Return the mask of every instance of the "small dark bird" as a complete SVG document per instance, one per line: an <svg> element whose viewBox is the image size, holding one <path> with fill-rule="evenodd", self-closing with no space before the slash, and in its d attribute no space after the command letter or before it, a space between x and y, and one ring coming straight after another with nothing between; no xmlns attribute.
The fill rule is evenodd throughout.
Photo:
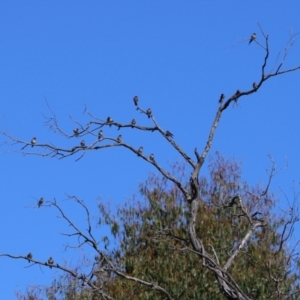
<svg viewBox="0 0 300 300"><path fill-rule="evenodd" d="M26 257L27 258L29 263L30 263L30 259L31 261L33 257L32 253L28 253Z"/></svg>
<svg viewBox="0 0 300 300"><path fill-rule="evenodd" d="M132 126L133 124L132 129L135 124L136 126L136 120L134 119L132 119L131 124Z"/></svg>
<svg viewBox="0 0 300 300"><path fill-rule="evenodd" d="M79 130L80 129L76 128L74 130L73 128L74 135L77 137L79 134Z"/></svg>
<svg viewBox="0 0 300 300"><path fill-rule="evenodd" d="M134 96L133 99L135 106L139 105L138 104L138 96Z"/></svg>
<svg viewBox="0 0 300 300"><path fill-rule="evenodd" d="M256 39L256 33L253 33L250 38L249 43L249 45L252 41Z"/></svg>
<svg viewBox="0 0 300 300"><path fill-rule="evenodd" d="M152 113L151 109L149 107L146 112L146 113L149 119L151 117Z"/></svg>
<svg viewBox="0 0 300 300"><path fill-rule="evenodd" d="M109 126L111 126L111 123L113 123L113 119L110 117L107 118L107 123L110 124Z"/></svg>
<svg viewBox="0 0 300 300"><path fill-rule="evenodd" d="M220 96L219 101L219 103L222 103L225 97L226 96L222 93Z"/></svg>
<svg viewBox="0 0 300 300"><path fill-rule="evenodd" d="M42 206L42 205L44 201L43 197L42 196L39 200L37 206L38 204L38 207Z"/></svg>
<svg viewBox="0 0 300 300"><path fill-rule="evenodd" d="M33 147L36 143L36 137L33 137L31 141L31 146Z"/></svg>
<svg viewBox="0 0 300 300"><path fill-rule="evenodd" d="M103 136L103 130L100 130L98 133L98 139L100 140Z"/></svg>
<svg viewBox="0 0 300 300"><path fill-rule="evenodd" d="M150 160L154 162L155 161L154 158L154 154L151 154L149 158Z"/></svg>
<svg viewBox="0 0 300 300"><path fill-rule="evenodd" d="M259 87L258 86L254 81L253 85L252 85L255 90Z"/></svg>
<svg viewBox="0 0 300 300"><path fill-rule="evenodd" d="M117 142L120 143L122 142L122 135L119 135L117 138Z"/></svg>
<svg viewBox="0 0 300 300"><path fill-rule="evenodd" d="M48 260L48 265L49 263L51 270L52 268L53 263L54 265L54 261L52 257L51 256Z"/></svg>
<svg viewBox="0 0 300 300"><path fill-rule="evenodd" d="M240 195L236 195L238 196L233 197L228 205L228 207L231 207L235 205L238 205L241 200L241 199Z"/></svg>
<svg viewBox="0 0 300 300"><path fill-rule="evenodd" d="M85 141L83 139L80 143L80 145L81 147L85 147Z"/></svg>
<svg viewBox="0 0 300 300"><path fill-rule="evenodd" d="M169 131L167 130L165 134L167 136L165 137L169 137L173 138L173 134Z"/></svg>
<svg viewBox="0 0 300 300"><path fill-rule="evenodd" d="M237 90L235 94L233 95L233 99L236 101L238 97L241 93L240 90Z"/></svg>
<svg viewBox="0 0 300 300"><path fill-rule="evenodd" d="M138 155L141 155L143 151L143 147L140 147L138 150Z"/></svg>
<svg viewBox="0 0 300 300"><path fill-rule="evenodd" d="M31 139L31 143L30 141L32 148L36 143L36 138L35 137ZM22 150L28 146L28 144L24 145L21 149Z"/></svg>

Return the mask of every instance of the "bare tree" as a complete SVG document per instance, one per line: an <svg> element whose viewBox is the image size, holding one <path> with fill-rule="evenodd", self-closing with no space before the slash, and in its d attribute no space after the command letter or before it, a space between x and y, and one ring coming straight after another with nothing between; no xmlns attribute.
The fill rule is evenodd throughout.
<svg viewBox="0 0 300 300"><path fill-rule="evenodd" d="M202 233L196 231L196 220L204 217L199 212L199 206L203 200L200 191L199 175L211 149L217 127L223 114L229 106L237 104L241 98L256 93L265 82L273 77L283 75L300 69L300 65L289 69L283 69L289 49L293 46L295 36L292 36L286 48L282 58L270 72L266 70L270 53L269 46L269 38L259 26L264 41L264 45L258 41L255 34L251 35L249 43L261 47L265 54L261 67L261 74L260 79L253 83L251 89L245 90L235 89L232 95L226 98L224 94L220 95L218 108L207 138L205 148L200 153L195 147L193 159L181 146L177 144L173 135L170 131L161 127L156 119L151 108L141 108L138 96L133 96L133 103L138 111L153 121L153 126L148 127L139 124L133 119L129 124L123 124L109 117L102 119L95 116L86 108L85 112L91 119L86 125L71 119L74 125L73 133L66 132L59 124L56 116L49 106L52 115L47 120L48 128L69 139L78 137L82 139L78 145L71 148L67 148L50 144L40 143L38 137L28 141L20 140L8 132L1 132L12 143L21 144L23 154L63 159L72 156L79 160L90 151L98 151L105 148L122 147L132 152L139 159L143 159L155 167L164 178L174 184L181 193L189 208L188 224L186 229L189 246L185 246L182 251L190 252L199 257L198 263L215 275L220 292L228 299L239 299L246 300L251 299L231 275L230 268L244 249L247 244L251 244L251 239L254 233L268 225L268 221L256 209L263 198L268 192L275 170L273 165L270 172L268 184L260 194L252 195L255 199L250 207L240 193L233 195L232 200L214 204L224 210L230 207L239 207L238 217L243 219L248 224L248 229L228 256L225 264L221 264L217 251L213 248L209 251L210 245L205 244ZM78 247L87 245L94 249L98 258L93 264L89 272L85 274L79 274L56 263L51 256L47 262L40 261L31 253L18 256L10 254L0 254L16 259L23 259L32 264L45 266L59 269L69 274L79 282L89 287L91 291L105 299L115 299L105 292L103 278L110 276L120 277L126 280L135 282L159 293L163 299L175 299L167 288L137 277L131 276L99 247L99 243L94 236L91 223L89 210L82 200L73 196L69 198L77 202L85 212L87 223L87 232L82 231L65 213L56 201L38 201L38 207L48 205L54 207L73 230L73 233L65 235L78 237ZM133 147L120 135L116 137L107 137L104 129L108 127L115 127L119 129L130 128L141 131L158 132L183 158L191 169L188 185L180 179L173 175L160 164L153 154L147 156L143 151L142 145L138 148ZM290 219L285 223L281 240L282 247L293 232L294 224L298 220L294 210L290 215ZM292 296L285 294L278 288L273 298L283 299ZM87 144L84 139L87 136L91 136L95 138L91 144ZM179 240L178 236L168 234L168 238ZM279 284L280 280L270 275L270 279ZM95 284L94 278L98 279L102 284Z"/></svg>

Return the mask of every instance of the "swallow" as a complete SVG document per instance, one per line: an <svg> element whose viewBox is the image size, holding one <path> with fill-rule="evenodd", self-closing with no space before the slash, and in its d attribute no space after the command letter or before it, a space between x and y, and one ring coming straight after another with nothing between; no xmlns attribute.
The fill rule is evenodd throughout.
<svg viewBox="0 0 300 300"><path fill-rule="evenodd" d="M47 262L50 266L51 270L52 268L53 263L54 265L54 261L52 257L50 257Z"/></svg>
<svg viewBox="0 0 300 300"><path fill-rule="evenodd" d="M241 199L240 195L233 197L228 205L228 207L231 207L235 205L238 205L241 200Z"/></svg>
<svg viewBox="0 0 300 300"><path fill-rule="evenodd" d="M151 117L152 113L151 109L149 107L146 112L146 113L149 119Z"/></svg>
<svg viewBox="0 0 300 300"><path fill-rule="evenodd" d="M103 130L100 130L98 133L98 139L100 140L103 136Z"/></svg>
<svg viewBox="0 0 300 300"><path fill-rule="evenodd" d="M170 137L173 138L173 134L169 131L167 130L165 134L166 137Z"/></svg>
<svg viewBox="0 0 300 300"><path fill-rule="evenodd" d="M33 256L31 252L27 254L26 259L27 257L29 264L31 259L32 261Z"/></svg>
<svg viewBox="0 0 300 300"><path fill-rule="evenodd" d="M138 96L134 96L133 99L135 107L136 106L138 105Z"/></svg>
<svg viewBox="0 0 300 300"><path fill-rule="evenodd" d="M154 154L151 154L149 158L150 160L154 162L155 161L154 158Z"/></svg>
<svg viewBox="0 0 300 300"><path fill-rule="evenodd" d="M138 155L141 155L143 151L143 147L140 147L138 150Z"/></svg>
<svg viewBox="0 0 300 300"><path fill-rule="evenodd" d="M253 33L250 38L249 43L249 45L252 41L256 39L256 33Z"/></svg>
<svg viewBox="0 0 300 300"><path fill-rule="evenodd" d="M220 96L219 101L219 103L222 103L225 97L226 96L222 93Z"/></svg>
<svg viewBox="0 0 300 300"><path fill-rule="evenodd" d="M110 124L109 126L111 126L111 123L113 123L113 119L110 117L107 118L107 123Z"/></svg>
<svg viewBox="0 0 300 300"><path fill-rule="evenodd" d="M136 120L134 119L132 119L131 124L132 125L134 126L130 126L133 128L136 124Z"/></svg>
<svg viewBox="0 0 300 300"><path fill-rule="evenodd" d="M77 137L79 134L79 129L78 128L74 128L73 131L75 136Z"/></svg>
<svg viewBox="0 0 300 300"><path fill-rule="evenodd" d="M258 87L258 85L254 82L252 86L254 87L252 88L256 90Z"/></svg>
<svg viewBox="0 0 300 300"><path fill-rule="evenodd" d="M117 138L117 143L121 143L122 141L122 135L119 135Z"/></svg>
<svg viewBox="0 0 300 300"><path fill-rule="evenodd" d="M83 139L80 143L80 145L81 147L85 147L85 141Z"/></svg>
<svg viewBox="0 0 300 300"><path fill-rule="evenodd" d="M31 141L31 146L33 147L36 143L36 137L33 137Z"/></svg>
<svg viewBox="0 0 300 300"><path fill-rule="evenodd" d="M237 90L235 94L233 95L232 99L234 99L236 101L238 97L239 97L241 93L240 90Z"/></svg>
<svg viewBox="0 0 300 300"><path fill-rule="evenodd" d="M41 197L38 202L38 204L37 202L38 207L42 206L42 205L44 201L43 197Z"/></svg>

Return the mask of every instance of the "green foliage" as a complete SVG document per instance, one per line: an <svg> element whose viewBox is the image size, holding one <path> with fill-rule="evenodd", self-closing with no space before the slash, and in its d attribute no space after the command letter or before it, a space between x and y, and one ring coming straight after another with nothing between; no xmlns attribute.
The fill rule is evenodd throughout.
<svg viewBox="0 0 300 300"><path fill-rule="evenodd" d="M251 187L241 179L241 171L236 162L226 160L217 153L216 158L209 163L209 176L200 178L201 198L196 227L198 237L202 240L207 253L223 266L249 230L251 225L243 215L238 202L230 202L239 193L243 204L251 214L259 212L258 217L268 221L268 225L258 229L236 258L229 270L232 277L246 294L253 299L283 299L285 294L299 291L299 265L292 264L292 250L282 246L282 231L287 221L282 217L277 217L273 209L276 202L273 195L267 193L258 200L263 191L260 187ZM225 299L220 292L214 274L202 265L203 259L193 251L187 232L189 212L188 206L177 187L168 183L165 178L150 175L147 181L139 187L142 199L138 201L134 199L124 204L114 216L104 205L99 205L101 217L105 224L110 226L112 235L103 239L105 249L110 244L116 244L115 250L107 250L107 254L120 269L128 275L158 285L167 290L174 299ZM163 299L164 297L156 291L135 282L119 277L112 273L104 273L94 283L101 285L106 293L117 299ZM92 296L86 287L78 291L78 283L69 278L60 279L52 284L52 288L59 284L66 299L102 299L98 296ZM176 164L173 169L174 176L182 180L186 177L184 167ZM51 298L48 292L48 299L58 299ZM68 298L69 293L74 298Z"/></svg>

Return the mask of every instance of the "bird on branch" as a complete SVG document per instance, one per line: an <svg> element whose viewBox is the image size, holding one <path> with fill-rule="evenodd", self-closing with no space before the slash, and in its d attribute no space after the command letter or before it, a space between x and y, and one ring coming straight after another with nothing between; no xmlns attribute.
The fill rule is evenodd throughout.
<svg viewBox="0 0 300 300"><path fill-rule="evenodd" d="M150 118L152 114L152 111L149 107L146 112L146 113L148 117L149 118Z"/></svg>
<svg viewBox="0 0 300 300"><path fill-rule="evenodd" d="M138 105L138 96L134 96L133 99L135 107L136 106Z"/></svg>
<svg viewBox="0 0 300 300"><path fill-rule="evenodd" d="M103 136L103 130L100 130L98 134L98 139L100 140Z"/></svg>
<svg viewBox="0 0 300 300"><path fill-rule="evenodd" d="M250 38L249 43L249 44L256 39L256 33L253 33Z"/></svg>
<svg viewBox="0 0 300 300"><path fill-rule="evenodd" d="M113 124L113 119L110 117L107 118L107 123L108 123L110 127L112 122Z"/></svg>
<svg viewBox="0 0 300 300"><path fill-rule="evenodd" d="M122 135L119 135L117 138L117 143L121 143L122 141Z"/></svg>
<svg viewBox="0 0 300 300"><path fill-rule="evenodd" d="M134 119L133 118L131 122L132 128L136 125L136 120Z"/></svg>
<svg viewBox="0 0 300 300"><path fill-rule="evenodd" d="M47 262L51 269L52 269L52 265L54 264L54 261L52 257L51 256L48 260L48 262Z"/></svg>
<svg viewBox="0 0 300 300"><path fill-rule="evenodd" d="M42 205L44 201L43 197L41 197L38 202L38 204L37 202L38 207L42 206Z"/></svg>
<svg viewBox="0 0 300 300"><path fill-rule="evenodd" d="M32 261L33 256L31 252L27 254L26 259L27 257L29 264L31 259Z"/></svg>
<svg viewBox="0 0 300 300"><path fill-rule="evenodd" d="M80 129L76 128L74 130L73 128L74 135L77 137L79 134L79 130Z"/></svg>
<svg viewBox="0 0 300 300"><path fill-rule="evenodd" d="M166 137L170 137L173 138L173 134L169 131L167 130L165 134Z"/></svg>
<svg viewBox="0 0 300 300"><path fill-rule="evenodd" d="M225 97L226 96L222 93L220 96L219 101L219 103L222 103Z"/></svg>
<svg viewBox="0 0 300 300"><path fill-rule="evenodd" d="M141 155L143 151L143 147L140 147L138 150L138 155Z"/></svg>

